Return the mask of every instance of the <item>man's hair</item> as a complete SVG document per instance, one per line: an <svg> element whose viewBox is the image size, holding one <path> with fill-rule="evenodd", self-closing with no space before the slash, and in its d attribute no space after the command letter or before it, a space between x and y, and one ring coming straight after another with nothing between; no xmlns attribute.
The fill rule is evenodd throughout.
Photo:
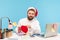
<svg viewBox="0 0 60 40"><path fill-rule="evenodd" d="M35 10L34 9L30 9L26 12L28 13L30 11L34 11L35 13Z"/></svg>

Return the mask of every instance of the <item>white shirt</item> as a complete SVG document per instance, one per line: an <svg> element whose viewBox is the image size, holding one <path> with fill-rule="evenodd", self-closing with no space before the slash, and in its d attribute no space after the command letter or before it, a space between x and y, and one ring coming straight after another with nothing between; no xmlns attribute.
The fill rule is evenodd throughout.
<svg viewBox="0 0 60 40"><path fill-rule="evenodd" d="M30 25L32 29L29 30L32 34L37 33L41 33L41 30L40 25L37 19L35 17L34 19L30 21L26 18L22 18L24 19L19 20L18 25L16 29L16 32L18 32L18 27L19 27L23 25Z"/></svg>

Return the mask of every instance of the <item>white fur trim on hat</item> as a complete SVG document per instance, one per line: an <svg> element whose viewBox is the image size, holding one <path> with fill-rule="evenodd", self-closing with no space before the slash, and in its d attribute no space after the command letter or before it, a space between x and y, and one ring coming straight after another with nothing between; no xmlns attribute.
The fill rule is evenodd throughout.
<svg viewBox="0 0 60 40"><path fill-rule="evenodd" d="M36 8L32 7L29 7L27 10L27 11L31 9L34 9L36 13Z"/></svg>

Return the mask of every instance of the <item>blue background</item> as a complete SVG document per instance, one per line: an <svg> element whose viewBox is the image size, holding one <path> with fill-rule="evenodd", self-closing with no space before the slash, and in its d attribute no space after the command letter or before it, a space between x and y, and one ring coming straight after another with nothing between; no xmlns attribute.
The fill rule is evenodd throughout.
<svg viewBox="0 0 60 40"><path fill-rule="evenodd" d="M60 23L60 0L0 0L0 18L6 16L10 18L13 22L17 22L18 24L19 19L24 18L26 17L27 13L27 8L32 6L38 9L39 13L39 16L38 14L37 18L39 21L41 25L42 32L46 31L45 30L45 27L47 23ZM60 28L59 26L58 32L60 32L59 30ZM6 25L7 25L7 24L6 23ZM4 27L5 27L5 26L4 25Z"/></svg>

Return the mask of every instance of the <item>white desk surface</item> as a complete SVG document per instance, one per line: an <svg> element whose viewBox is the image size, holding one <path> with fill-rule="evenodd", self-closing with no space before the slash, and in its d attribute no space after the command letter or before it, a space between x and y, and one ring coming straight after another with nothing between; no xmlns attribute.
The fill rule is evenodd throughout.
<svg viewBox="0 0 60 40"><path fill-rule="evenodd" d="M35 36L36 37L31 37L27 35L23 36L18 36L17 34L13 33L13 36L10 38L6 38L2 40L59 40L60 40L60 34L57 35L57 36L46 38ZM12 38L13 38L14 39L12 39ZM1 39L0 38L0 40L1 40Z"/></svg>

